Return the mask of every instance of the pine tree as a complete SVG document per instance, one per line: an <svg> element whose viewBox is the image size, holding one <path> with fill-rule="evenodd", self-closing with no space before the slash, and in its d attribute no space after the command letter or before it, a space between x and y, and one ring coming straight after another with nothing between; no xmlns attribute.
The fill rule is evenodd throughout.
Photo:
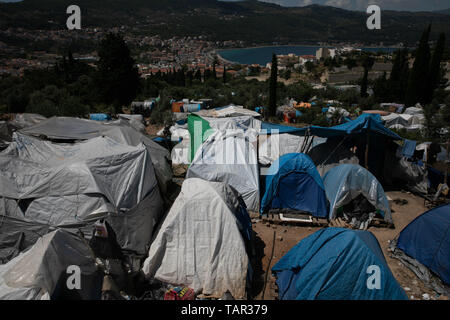
<svg viewBox="0 0 450 320"><path fill-rule="evenodd" d="M427 78L428 74L430 57L430 48L428 43L431 26L430 24L424 31L420 40L419 45L416 51L413 67L410 73L405 97L405 102L406 106L412 106L418 102L422 103L425 101L426 83Z"/></svg>
<svg viewBox="0 0 450 320"><path fill-rule="evenodd" d="M277 85L278 67L277 58L276 54L272 54L272 63L270 79L269 88L269 114L270 116L274 116L276 115L277 103Z"/></svg>
<svg viewBox="0 0 450 320"><path fill-rule="evenodd" d="M426 89L424 101L426 103L430 103L433 98L433 94L438 85L440 73L440 64L444 53L445 47L445 34L441 33L433 53L426 83Z"/></svg>
<svg viewBox="0 0 450 320"><path fill-rule="evenodd" d="M130 51L122 36L110 33L101 41L98 53L99 58L97 75L101 98L104 102L109 103L114 105L116 112L121 112L121 106L130 104L136 96L140 82L140 77L133 58L131 56Z"/></svg>

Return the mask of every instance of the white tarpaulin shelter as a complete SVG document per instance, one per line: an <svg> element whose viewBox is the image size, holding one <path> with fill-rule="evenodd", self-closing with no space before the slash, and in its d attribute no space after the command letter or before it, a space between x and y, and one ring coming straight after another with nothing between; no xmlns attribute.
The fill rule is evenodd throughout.
<svg viewBox="0 0 450 320"><path fill-rule="evenodd" d="M239 229L236 215L240 205L236 191L223 183L205 181L200 179L192 178L184 181L180 194L174 203L150 247L148 258L144 262L143 271L147 277L152 278L175 285L184 285L193 288L196 292L208 296L219 298L228 290L235 299L245 299L246 280L249 260L246 252L244 240Z"/></svg>
<svg viewBox="0 0 450 320"><path fill-rule="evenodd" d="M60 141L67 141L86 140L102 136L107 136L120 143L132 146L136 146L143 143L148 150L153 164L161 191L164 195L167 185L172 178L172 174L171 167L169 163L170 157L169 151L159 145L148 137L135 130L124 120L111 123L106 123L84 119L65 117L53 117L34 126L21 130L21 133L31 136L42 137L49 139Z"/></svg>
<svg viewBox="0 0 450 320"><path fill-rule="evenodd" d="M142 144L134 146L119 143L108 137L99 137L72 144L59 144L14 132L13 141L7 149L0 154L0 212L2 219L0 226L0 248L15 242L24 234L24 248L29 247L40 236L55 228L84 228L88 235L91 231L92 223L98 218L107 216L111 225L116 232L119 243L122 248L144 253L151 238L153 228L159 219L163 205L154 170L147 148Z"/></svg>
<svg viewBox="0 0 450 320"><path fill-rule="evenodd" d="M197 177L209 181L214 181L223 182L228 184L238 191L244 200L249 210L258 211L260 202L259 191L259 182L258 161L256 145L257 131L249 129L245 131L240 130L214 131L197 151L189 169L186 174L186 178L193 178Z"/></svg>
<svg viewBox="0 0 450 320"><path fill-rule="evenodd" d="M245 108L241 106L234 105L231 105L220 108L218 108L206 110L201 110L193 113L204 118L205 117L209 117L220 118L229 117L248 116L256 118L261 117L261 114L260 114L256 112Z"/></svg>
<svg viewBox="0 0 450 320"><path fill-rule="evenodd" d="M24 252L6 264L0 266L0 300L34 300L49 299L60 280L61 275L66 274L67 268L72 265L79 266L82 276L80 284L84 293L84 298L92 298L92 293L89 292L93 281L83 281L93 277L97 270L94 257L92 251L86 242L79 237L62 230L56 230L41 237L37 241L28 251Z"/></svg>
<svg viewBox="0 0 450 320"><path fill-rule="evenodd" d="M172 142L181 141L174 146L171 152L172 164L190 164L189 158L190 152L190 134L187 128L187 125L180 125L176 124L170 127L171 139Z"/></svg>

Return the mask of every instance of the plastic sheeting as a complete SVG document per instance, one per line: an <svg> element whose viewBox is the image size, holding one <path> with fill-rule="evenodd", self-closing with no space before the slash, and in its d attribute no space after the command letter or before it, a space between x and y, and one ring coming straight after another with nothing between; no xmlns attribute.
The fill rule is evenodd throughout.
<svg viewBox="0 0 450 320"><path fill-rule="evenodd" d="M86 241L77 236L61 230L56 230L42 237L28 250L4 265L0 265L0 300L38 300L48 298L53 292L57 286L60 280L62 275L66 274L67 268L72 265L79 266L81 273L81 290L73 289L79 292L81 298L92 299L101 292L101 286L96 289L91 277L94 277L97 269L92 251Z"/></svg>
<svg viewBox="0 0 450 320"><path fill-rule="evenodd" d="M244 240L239 229L239 221L237 216L241 206L236 192L224 183L210 182L194 178L185 180L179 195L161 226L150 248L148 258L144 261L143 271L147 277L156 279L176 285L183 285L191 287L198 293L219 298L228 290L235 299L245 299L245 294L248 260Z"/></svg>
<svg viewBox="0 0 450 320"><path fill-rule="evenodd" d="M90 226L96 219L109 215L112 226L118 235L118 240L122 247L140 253L144 253L151 238L153 228L161 214L163 204L157 185L154 169L147 150L142 143L136 147L121 144L108 137L100 137L74 144L58 144L15 133L11 145L0 156L0 197L4 204L0 206L3 222L0 226L0 239L16 239L24 232L26 239L35 237L36 228L44 233L53 228L74 228Z"/></svg>
<svg viewBox="0 0 450 320"><path fill-rule="evenodd" d="M317 167L319 174L323 177L327 172L333 168L342 164L359 164L359 160L356 154L350 151L350 147L346 142L341 140L330 139L325 142L317 145L307 152Z"/></svg>
<svg viewBox="0 0 450 320"><path fill-rule="evenodd" d="M143 143L149 152L152 162L154 166L161 191L164 194L172 177L171 167L169 163L170 159L170 155L169 151L159 145L148 137L135 130L125 120L120 120L113 123L103 123L95 121L83 119L66 117L53 117L34 126L21 130L21 133L30 136L43 137L60 141L86 140L102 136L107 136L120 143L132 146L136 146Z"/></svg>
<svg viewBox="0 0 450 320"><path fill-rule="evenodd" d="M375 208L379 210L385 221L392 222L391 212L388 201L384 192L383 188L376 178L369 171L358 165L346 164L342 164L328 171L323 180L327 197L330 202L330 211L329 218L334 219L337 214L337 210L343 206L349 203L360 195L363 195Z"/></svg>
<svg viewBox="0 0 450 320"><path fill-rule="evenodd" d="M212 181L223 182L228 184L238 191L244 200L248 209L255 211L259 211L259 177L256 144L257 135L256 131L250 129L245 132L241 130L228 130L225 132L217 131L208 137L202 146L198 149L190 167L187 172L186 178L201 178L208 181Z"/></svg>
<svg viewBox="0 0 450 320"><path fill-rule="evenodd" d="M21 129L33 126L37 124L46 120L47 120L47 118L43 116L38 114L27 113L24 113L20 114L16 114L14 118L15 119L9 122L9 123L18 128Z"/></svg>
<svg viewBox="0 0 450 320"><path fill-rule="evenodd" d="M408 300L407 296L395 279L388 266L378 242L371 232L366 231L352 230L340 228L325 228L302 240L283 257L279 261L271 270L277 275L277 283L279 290L279 298L283 300ZM370 276L374 273L373 266L378 267L380 283L379 289L371 289L368 285Z"/></svg>
<svg viewBox="0 0 450 320"><path fill-rule="evenodd" d="M419 216L401 231L397 243L397 248L401 250L409 256L415 259L439 276L445 284L450 285L450 205L444 205L432 209Z"/></svg>
<svg viewBox="0 0 450 320"><path fill-rule="evenodd" d="M328 211L325 189L321 178L312 161L307 155L299 153L285 154L272 164L267 175L264 195L261 202L261 213L273 208L298 210L310 213L314 216L319 217L327 217Z"/></svg>

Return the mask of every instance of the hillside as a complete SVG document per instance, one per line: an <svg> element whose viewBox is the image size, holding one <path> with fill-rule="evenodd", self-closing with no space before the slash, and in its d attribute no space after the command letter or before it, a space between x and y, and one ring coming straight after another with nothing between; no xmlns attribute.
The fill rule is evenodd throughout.
<svg viewBox="0 0 450 320"><path fill-rule="evenodd" d="M134 33L158 34L164 36L193 36L204 35L213 40L242 40L248 43L308 43L321 41L334 42L348 41L369 44L383 42L387 44L402 42L413 46L427 24L433 23L432 39L437 38L437 33L444 31L450 39L450 16L442 13L382 11L382 29L369 31L366 27L367 16L364 12L350 11L327 6L312 5L307 7L291 8L256 1L226 2L211 0L78 0L77 4L82 8L82 27L118 27L123 26L132 27ZM25 0L19 3L0 3L0 29L11 27L19 27L31 30L36 29L63 29L67 18L66 7L74 2L70 0Z"/></svg>

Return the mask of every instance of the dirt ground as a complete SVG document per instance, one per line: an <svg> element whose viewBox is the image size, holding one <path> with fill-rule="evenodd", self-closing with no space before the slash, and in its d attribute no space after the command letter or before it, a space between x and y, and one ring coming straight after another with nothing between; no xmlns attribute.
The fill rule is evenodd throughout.
<svg viewBox="0 0 450 320"><path fill-rule="evenodd" d="M447 300L448 298L444 296L439 296L432 290L426 287L414 273L403 265L400 261L391 257L388 249L389 245L389 241L394 239L400 232L400 231L419 215L428 210L424 205L423 199L409 193L394 191L386 193L391 200L399 199L403 199L407 200L407 204L401 205L390 201L395 229L379 227L370 227L369 229L376 237L379 242L392 273L403 288L411 300L423 300L423 294L428 294L431 300ZM274 234L275 231L275 247L273 257L270 263L270 269L293 247L301 240L322 228L320 227L313 227L289 225L280 225L264 222L257 218L252 218L253 228L256 234L256 249L257 253L261 258L261 264L256 268L255 273L260 276L258 281L256 281L254 294L257 300L262 299L271 300L277 298L275 279L272 275L270 271L267 275L267 283L264 291L264 280L266 270L268 270L272 250Z"/></svg>

